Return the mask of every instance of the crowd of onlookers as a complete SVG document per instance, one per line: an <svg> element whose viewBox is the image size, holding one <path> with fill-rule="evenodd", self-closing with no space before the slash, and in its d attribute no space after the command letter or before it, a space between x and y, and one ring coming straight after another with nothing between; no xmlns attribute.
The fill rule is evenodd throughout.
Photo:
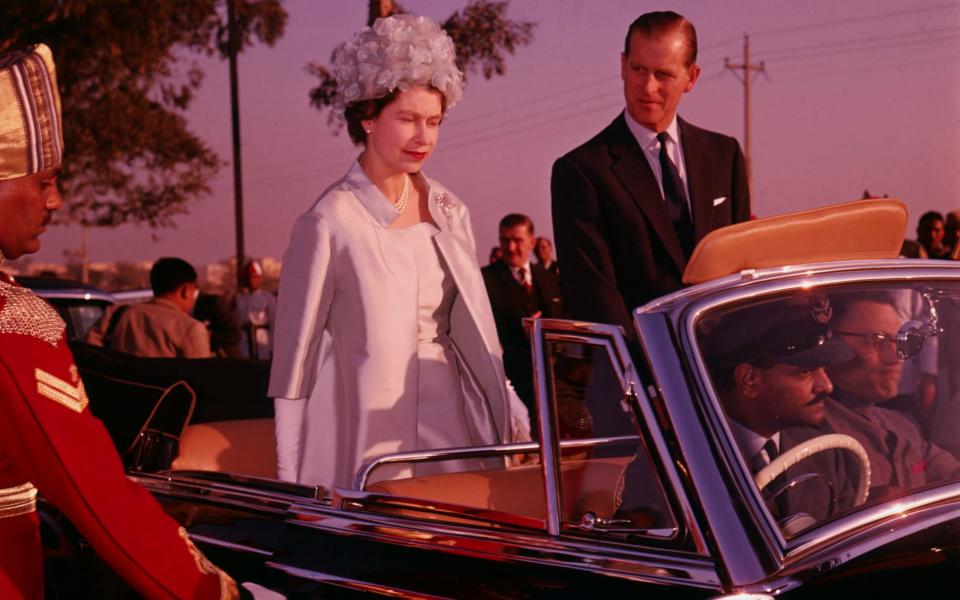
<svg viewBox="0 0 960 600"><path fill-rule="evenodd" d="M917 240L905 240L902 246L900 255L909 258L923 258L953 260L960 260L960 245L958 245L958 231L960 231L960 209L956 209L944 215L936 211L929 211L920 216L916 230L917 234Z"/></svg>

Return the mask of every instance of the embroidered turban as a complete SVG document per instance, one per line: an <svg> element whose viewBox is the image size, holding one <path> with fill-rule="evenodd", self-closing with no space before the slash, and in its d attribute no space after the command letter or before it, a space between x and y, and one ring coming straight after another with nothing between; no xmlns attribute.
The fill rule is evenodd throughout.
<svg viewBox="0 0 960 600"><path fill-rule="evenodd" d="M40 44L31 48L12 52L0 56L0 180L9 180L33 174L60 165L62 161L63 143L60 99L56 81L55 67L50 49L46 45Z"/></svg>

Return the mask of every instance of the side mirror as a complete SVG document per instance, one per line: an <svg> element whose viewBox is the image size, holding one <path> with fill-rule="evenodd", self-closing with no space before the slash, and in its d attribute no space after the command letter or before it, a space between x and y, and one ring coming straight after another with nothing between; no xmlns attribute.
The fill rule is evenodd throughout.
<svg viewBox="0 0 960 600"><path fill-rule="evenodd" d="M918 321L908 321L901 326L896 335L897 357L901 360L906 360L917 356L922 349L926 338L923 325Z"/></svg>

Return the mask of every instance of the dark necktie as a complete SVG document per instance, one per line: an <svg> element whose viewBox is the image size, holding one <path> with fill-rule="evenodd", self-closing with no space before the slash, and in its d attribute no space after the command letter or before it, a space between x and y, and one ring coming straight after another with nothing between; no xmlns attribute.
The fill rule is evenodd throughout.
<svg viewBox="0 0 960 600"><path fill-rule="evenodd" d="M768 439L762 447L763 448L755 453L750 461L750 466L754 474L756 474L774 460L779 454L777 447L772 439Z"/></svg>
<svg viewBox="0 0 960 600"><path fill-rule="evenodd" d="M523 267L519 267L517 273L517 278L519 283L520 283L528 297L532 294L532 284L526 280L526 269Z"/></svg>
<svg viewBox="0 0 960 600"><path fill-rule="evenodd" d="M694 240L694 233L685 191L678 169L669 156L667 146L669 136L665 131L656 135L660 145L659 159L663 189L668 216L672 222L680 242L685 257L689 258L693 250Z"/></svg>
<svg viewBox="0 0 960 600"><path fill-rule="evenodd" d="M773 462L779 455L779 452L776 444L772 439L768 439L763 446L763 450L766 452L769 462Z"/></svg>
<svg viewBox="0 0 960 600"><path fill-rule="evenodd" d="M773 439L768 439L763 446L763 450L766 454L767 460L763 461L761 453L757 452L757 458L764 463L761 467L762 468L773 462L779 455L779 451L777 445ZM789 515L787 503L786 492L777 496L775 500L769 504L771 509L778 519ZM783 472L772 481L765 490L767 494L771 494L785 484L787 481Z"/></svg>

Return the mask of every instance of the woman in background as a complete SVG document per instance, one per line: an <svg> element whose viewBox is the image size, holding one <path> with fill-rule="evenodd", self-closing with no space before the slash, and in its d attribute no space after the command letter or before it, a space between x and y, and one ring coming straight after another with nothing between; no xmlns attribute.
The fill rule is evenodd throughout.
<svg viewBox="0 0 960 600"><path fill-rule="evenodd" d="M496 329L476 259L475 244L466 206L449 190L420 172L434 150L443 114L460 99L463 84L451 39L431 20L402 14L379 20L334 51L334 68L349 135L364 150L343 179L334 182L295 224L280 279L275 345L269 392L275 399L279 477L312 485L351 487L362 464L385 453L503 443L529 439L528 415L505 379ZM503 461L489 459L390 467L376 471L375 479L503 465Z"/></svg>

